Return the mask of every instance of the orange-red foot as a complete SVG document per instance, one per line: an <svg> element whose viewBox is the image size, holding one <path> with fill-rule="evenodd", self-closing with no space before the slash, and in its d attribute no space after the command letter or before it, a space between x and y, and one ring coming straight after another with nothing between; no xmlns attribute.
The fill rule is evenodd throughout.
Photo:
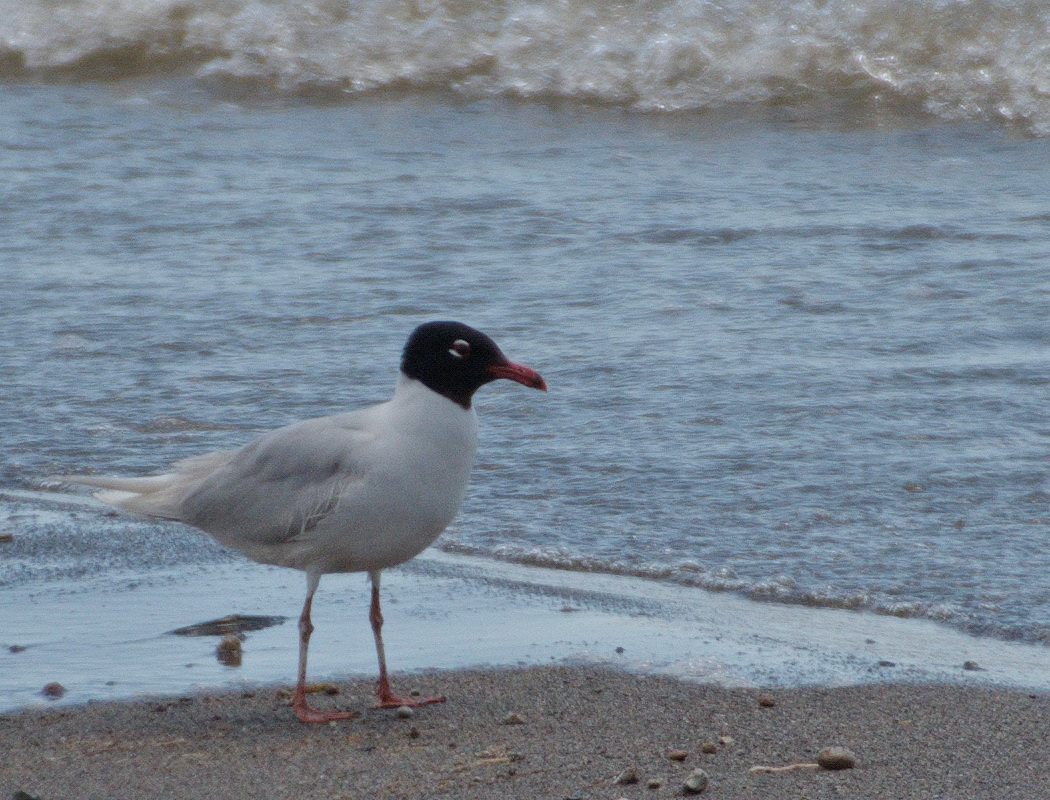
<svg viewBox="0 0 1050 800"><path fill-rule="evenodd" d="M299 720L304 723L325 723L356 718L360 716L358 713L349 711L321 711L308 706L303 695L294 697L292 705L295 713Z"/></svg>
<svg viewBox="0 0 1050 800"><path fill-rule="evenodd" d="M325 723L342 720L353 719L360 716L358 713L346 711L322 711L307 707L298 707L294 709L299 720L304 723Z"/></svg>
<svg viewBox="0 0 1050 800"><path fill-rule="evenodd" d="M445 702L446 698L442 696L424 698L420 697L404 697L396 695L389 691L385 692L377 692L378 702L376 708L380 709L389 708L397 708L405 706L412 708L416 708L426 705Z"/></svg>

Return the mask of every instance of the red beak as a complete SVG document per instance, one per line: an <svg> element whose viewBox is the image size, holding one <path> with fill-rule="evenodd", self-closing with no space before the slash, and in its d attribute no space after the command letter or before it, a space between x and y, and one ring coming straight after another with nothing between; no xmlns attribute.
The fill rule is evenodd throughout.
<svg viewBox="0 0 1050 800"><path fill-rule="evenodd" d="M489 366L487 372L495 378L505 378L519 383L530 388L547 391L547 386L541 375L531 368L511 362L505 364Z"/></svg>

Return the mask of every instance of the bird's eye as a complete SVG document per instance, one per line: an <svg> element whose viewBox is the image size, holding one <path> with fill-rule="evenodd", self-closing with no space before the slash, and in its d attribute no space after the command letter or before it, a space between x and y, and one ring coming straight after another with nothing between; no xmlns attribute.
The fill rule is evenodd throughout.
<svg viewBox="0 0 1050 800"><path fill-rule="evenodd" d="M458 359L462 359L470 355L471 349L470 344L466 341L458 338L452 345L448 352L454 357Z"/></svg>

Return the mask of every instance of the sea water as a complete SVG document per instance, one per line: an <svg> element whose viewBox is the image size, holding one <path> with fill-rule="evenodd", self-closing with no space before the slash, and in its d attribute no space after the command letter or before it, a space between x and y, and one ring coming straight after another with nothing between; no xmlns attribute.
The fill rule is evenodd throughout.
<svg viewBox="0 0 1050 800"><path fill-rule="evenodd" d="M928 621L993 642L1050 643L1050 480L1050 192L1050 10L1036 2L538 2L19 3L0 1L0 408L4 422L0 468L0 564L0 646L27 639L25 602L38 603L33 631L63 639L62 613L46 613L47 598L72 593L102 620L134 611L136 587L194 581L242 562L190 528L125 519L52 494L48 475L76 471L145 475L179 458L240 445L268 428L387 399L404 339L417 323L449 317L476 325L549 381L548 396L497 383L477 394L482 446L464 510L436 546L450 556L644 580L702 594L708 589L784 606L840 609ZM290 577L283 613L298 613L300 578ZM295 635L282 634L290 673Z"/></svg>

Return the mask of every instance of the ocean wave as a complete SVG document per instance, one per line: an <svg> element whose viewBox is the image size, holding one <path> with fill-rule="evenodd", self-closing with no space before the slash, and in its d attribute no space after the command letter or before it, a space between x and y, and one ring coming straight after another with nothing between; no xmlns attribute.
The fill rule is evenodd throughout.
<svg viewBox="0 0 1050 800"><path fill-rule="evenodd" d="M89 80L184 70L211 87L285 95L345 96L386 89L442 89L470 96L508 96L606 103L649 112L691 111L742 103L801 107L822 99L847 104L853 114L917 112L951 120L996 120L1017 124L1035 135L1050 135L1050 6L1040 0L785 0L648 0L631 4L601 0L354 0L0 0L0 75Z"/></svg>
<svg viewBox="0 0 1050 800"><path fill-rule="evenodd" d="M614 575L666 582L716 592L732 592L759 602L769 602L818 608L868 612L880 615L938 622L976 636L1050 646L1050 628L1005 618L1000 608L981 607L979 603L972 607L939 600L902 600L891 592L872 587L861 589L828 586L818 587L802 585L789 575L775 574L758 579L741 577L729 566L712 567L687 559L658 564L629 559L611 559L572 553L562 549L503 545L488 549L447 537L437 546L445 552L489 558L521 565L580 572Z"/></svg>

